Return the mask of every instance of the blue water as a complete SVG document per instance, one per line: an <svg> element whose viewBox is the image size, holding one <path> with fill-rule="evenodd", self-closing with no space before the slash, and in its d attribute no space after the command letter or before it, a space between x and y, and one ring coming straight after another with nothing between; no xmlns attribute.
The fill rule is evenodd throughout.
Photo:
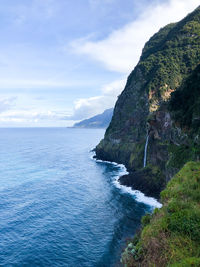
<svg viewBox="0 0 200 267"><path fill-rule="evenodd" d="M28 129L0 129L0 254L0 266L67 266L74 267L115 266L119 261L121 250L125 245L126 238L132 236L140 224L141 216L152 208L135 200L133 195L125 193L113 184L113 180L119 172L120 168L111 164L94 162L90 157L89 150L95 146L103 136L104 130L56 128L30 128Z"/></svg>

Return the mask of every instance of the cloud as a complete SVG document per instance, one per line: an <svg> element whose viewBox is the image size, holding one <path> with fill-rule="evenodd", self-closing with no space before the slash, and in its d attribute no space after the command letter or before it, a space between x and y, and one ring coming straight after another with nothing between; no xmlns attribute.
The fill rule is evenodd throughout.
<svg viewBox="0 0 200 267"><path fill-rule="evenodd" d="M106 38L99 41L90 41L82 39L74 40L71 44L73 51L78 54L82 54L89 56L93 59L102 63L109 70L128 74L134 67L137 63L141 54L144 45L152 35L162 27L169 23L178 21L191 12L199 5L199 0L172 0L159 4L154 4L144 8L143 13L134 21L126 25L122 28L114 31ZM93 4L99 2L96 0L92 0Z"/></svg>
<svg viewBox="0 0 200 267"><path fill-rule="evenodd" d="M0 113L4 112L10 109L14 106L14 102L16 99L16 97L12 97L8 98L0 99Z"/></svg>
<svg viewBox="0 0 200 267"><path fill-rule="evenodd" d="M121 79L123 80L118 80L104 86L101 91L102 91L102 95L94 97L78 99L75 103L74 114L71 116L67 117L67 119L74 120L79 120L91 117L92 116L96 115L104 111L105 109L113 107L116 101L117 97L121 92L123 89L125 85L126 79Z"/></svg>
<svg viewBox="0 0 200 267"><path fill-rule="evenodd" d="M17 25L18 26L20 26L27 23L31 19L43 20L48 20L55 16L59 10L59 6L56 0L43 0L45 1L37 0L33 0L28 3L24 2L23 4L18 4L9 8L15 16L14 15L13 23Z"/></svg>
<svg viewBox="0 0 200 267"><path fill-rule="evenodd" d="M27 123L37 123L43 121L51 121L66 120L66 117L68 115L62 112L48 111L44 111L24 110L17 110L5 111L0 114L0 122L4 122Z"/></svg>
<svg viewBox="0 0 200 267"><path fill-rule="evenodd" d="M0 89L15 88L13 89L19 90L18 88L24 89L37 88L71 88L73 87L82 85L84 83L81 81L62 81L46 79L47 80L29 79L11 79L13 80L5 79L1 79L0 77Z"/></svg>

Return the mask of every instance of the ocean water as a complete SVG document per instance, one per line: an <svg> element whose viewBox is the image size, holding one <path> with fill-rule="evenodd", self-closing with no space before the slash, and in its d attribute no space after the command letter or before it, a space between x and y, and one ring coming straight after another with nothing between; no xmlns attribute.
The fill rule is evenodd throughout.
<svg viewBox="0 0 200 267"><path fill-rule="evenodd" d="M92 160L90 151L96 145L103 136L104 130L57 128L28 128L26 129L0 129L0 266L64 266L75 267L116 266L119 262L121 252L126 243L126 239L134 234L140 224L141 216L153 209L148 203L156 205L154 201L143 196L139 192L135 192L120 186L116 181L119 174L125 171L123 166Z"/></svg>

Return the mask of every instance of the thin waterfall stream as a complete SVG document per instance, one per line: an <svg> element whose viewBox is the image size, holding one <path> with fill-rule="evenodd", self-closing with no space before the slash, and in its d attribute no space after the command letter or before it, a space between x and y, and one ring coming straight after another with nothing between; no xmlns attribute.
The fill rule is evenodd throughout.
<svg viewBox="0 0 200 267"><path fill-rule="evenodd" d="M147 156L147 152L149 137L149 135L147 135L145 146L144 155L144 169L146 166Z"/></svg>

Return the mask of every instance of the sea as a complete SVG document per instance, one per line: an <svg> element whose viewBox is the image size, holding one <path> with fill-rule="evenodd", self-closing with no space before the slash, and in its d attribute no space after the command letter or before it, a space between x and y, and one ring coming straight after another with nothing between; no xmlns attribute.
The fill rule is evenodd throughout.
<svg viewBox="0 0 200 267"><path fill-rule="evenodd" d="M145 197L142 193L120 185L117 180L126 170L124 166L109 162L97 161L93 159L94 152L90 152L104 136L104 130L99 129L49 128L0 128L0 266L26 266L35 267L39 266L50 267L64 266L69 267L101 267L120 266L120 256L128 241L139 229L142 216L160 205L155 199Z"/></svg>

